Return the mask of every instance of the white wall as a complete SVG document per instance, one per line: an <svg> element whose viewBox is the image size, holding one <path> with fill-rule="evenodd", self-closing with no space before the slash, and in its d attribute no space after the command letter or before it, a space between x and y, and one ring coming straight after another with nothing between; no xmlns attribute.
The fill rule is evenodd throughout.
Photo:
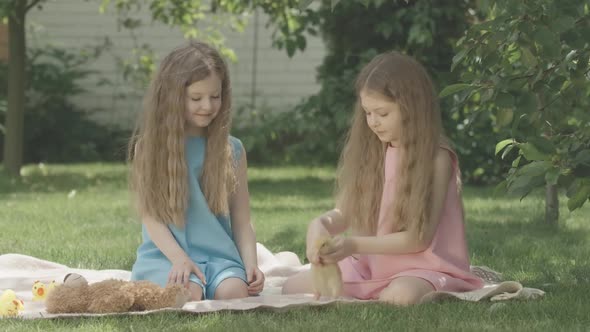
<svg viewBox="0 0 590 332"><path fill-rule="evenodd" d="M48 0L41 10L33 9L28 17L28 23L32 25L28 35L28 44L41 46L48 42L57 46L77 50L84 46L97 45L107 36L113 41L114 45L111 53L104 54L92 64L90 69L98 71L100 75L114 82L116 86L96 86L97 75L83 82L83 86L89 92L75 98L75 102L84 109L92 111L92 117L100 122L117 124L126 127L133 126L136 112L141 109L141 95L127 84L118 73L114 56L130 57L133 41L128 31L124 29L118 31L116 24L116 16L112 8L104 14L100 14L98 10L101 0ZM234 50L238 58L238 63L229 63L233 84L235 106L252 101L252 92L254 51L254 32L258 28L258 49L256 63L256 105L264 105L277 110L287 109L305 97L316 92L320 88L316 81L316 67L320 64L324 54L324 45L319 38L308 36L306 51L289 58L284 50L277 50L271 47L271 30L265 28L267 18L261 14L256 25L252 16L245 31L241 34L233 32L226 34L226 45ZM151 45L160 59L174 47L185 42L181 32L161 24L154 23L139 30L138 40L140 44L147 43ZM113 97L121 93L130 94L126 99L118 99ZM150 23L149 13L145 13L144 22Z"/></svg>

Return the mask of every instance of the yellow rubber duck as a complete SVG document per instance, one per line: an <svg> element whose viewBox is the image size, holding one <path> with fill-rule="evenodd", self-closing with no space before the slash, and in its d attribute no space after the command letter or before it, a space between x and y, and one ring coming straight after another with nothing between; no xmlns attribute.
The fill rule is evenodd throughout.
<svg viewBox="0 0 590 332"><path fill-rule="evenodd" d="M35 281L32 288L33 300L34 301L44 301L49 293L55 288L55 281L52 281L50 284L46 285L43 283L39 281Z"/></svg>
<svg viewBox="0 0 590 332"><path fill-rule="evenodd" d="M340 267L335 263L327 264L311 264L311 268L312 284L314 292L314 297L317 301L322 296L328 296L336 298L340 296L342 291L342 277ZM329 236L318 238L315 244L321 254L322 253L333 245L333 238Z"/></svg>
<svg viewBox="0 0 590 332"><path fill-rule="evenodd" d="M14 317L18 315L20 311L24 310L24 302L16 297L15 291L9 289L4 291L0 297L0 317Z"/></svg>

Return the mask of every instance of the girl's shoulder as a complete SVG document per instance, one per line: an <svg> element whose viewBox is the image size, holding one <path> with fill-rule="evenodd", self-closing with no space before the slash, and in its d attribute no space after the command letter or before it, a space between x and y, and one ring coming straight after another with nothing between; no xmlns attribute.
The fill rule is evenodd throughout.
<svg viewBox="0 0 590 332"><path fill-rule="evenodd" d="M232 145L232 149L234 147L242 147L243 144L242 143L240 139L234 136L229 135L230 144Z"/></svg>
<svg viewBox="0 0 590 332"><path fill-rule="evenodd" d="M450 162L454 168L458 166L458 157L456 152L449 140L447 139L448 140L444 140L439 143L439 148L437 152L437 156L435 158L435 163L437 159L442 159L446 161L447 162L451 161ZM440 160L439 160L439 162L445 162Z"/></svg>
<svg viewBox="0 0 590 332"><path fill-rule="evenodd" d="M234 160L239 161L241 157L244 150L243 144L239 138L233 136L229 136L229 140L232 150L232 154L234 158Z"/></svg>

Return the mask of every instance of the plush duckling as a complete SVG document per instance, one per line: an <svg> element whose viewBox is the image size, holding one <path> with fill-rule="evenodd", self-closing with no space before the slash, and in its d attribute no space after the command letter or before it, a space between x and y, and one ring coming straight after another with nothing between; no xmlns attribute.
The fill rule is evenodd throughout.
<svg viewBox="0 0 590 332"><path fill-rule="evenodd" d="M341 295L342 287L342 278L340 269L337 263L332 263L330 264L311 264L312 283L314 291L314 295L316 300L323 296L338 297ZM315 245L319 248L320 253L328 248L332 245L332 237L326 236L318 239Z"/></svg>
<svg viewBox="0 0 590 332"><path fill-rule="evenodd" d="M33 300L34 301L44 301L49 293L55 288L55 281L52 281L50 284L46 285L43 283L39 281L35 281L32 288Z"/></svg>
<svg viewBox="0 0 590 332"><path fill-rule="evenodd" d="M18 315L20 311L24 310L24 302L16 297L15 291L9 289L4 291L0 297L0 317L14 317Z"/></svg>

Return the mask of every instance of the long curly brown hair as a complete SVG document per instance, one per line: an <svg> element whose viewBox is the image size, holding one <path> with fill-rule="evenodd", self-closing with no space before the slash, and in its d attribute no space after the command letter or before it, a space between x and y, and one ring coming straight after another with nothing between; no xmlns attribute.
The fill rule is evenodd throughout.
<svg viewBox="0 0 590 332"><path fill-rule="evenodd" d="M401 116L399 143L400 154L395 192L395 200L388 209L386 217L392 224L393 230L414 230L422 237L423 227L429 217L432 195L433 171L433 161L440 144L447 145L444 138L438 101L432 81L424 67L412 58L397 52L389 52L377 56L363 68L357 78L356 85L357 100L351 125L339 163L336 192L337 206L355 232L374 236L377 227L384 181L384 160L387 144L380 141L368 126L360 101L360 92L364 90L378 93L392 100L400 106Z"/></svg>
<svg viewBox="0 0 590 332"><path fill-rule="evenodd" d="M200 175L200 183L211 211L218 215L229 215L229 194L235 189L236 181L233 165L229 135L231 124L231 96L230 79L226 63L217 50L204 43L192 41L187 44L177 48L164 58L144 98L143 111L128 145L128 161L130 165L130 188L135 197L135 205L140 217L149 216L160 222L183 227L185 222L184 214L187 207L189 196L187 166L185 156L185 109L187 95L186 88L193 83L205 79L214 73L221 81L221 110L206 130L207 141L203 171Z"/></svg>

